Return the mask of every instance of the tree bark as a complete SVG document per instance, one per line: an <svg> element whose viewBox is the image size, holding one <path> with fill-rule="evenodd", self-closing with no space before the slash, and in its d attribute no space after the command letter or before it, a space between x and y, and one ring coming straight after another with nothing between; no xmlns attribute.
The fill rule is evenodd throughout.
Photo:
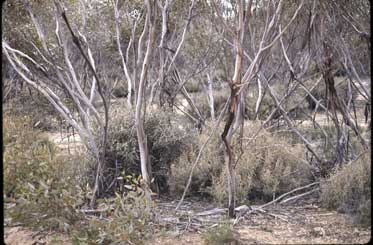
<svg viewBox="0 0 373 245"><path fill-rule="evenodd" d="M136 108L135 115L135 123L138 141L140 154L141 168L142 177L147 187L150 187L151 183L152 174L151 165L147 143L147 140L144 128L143 118L141 117L144 98L145 83L147 75L151 53L153 48L154 40L154 34L155 30L154 21L155 17L153 16L152 7L150 0L146 1L147 10L147 14L146 21L143 34L145 34L147 28L149 28L148 41L147 47L142 66L142 70L138 87ZM141 49L141 44L139 41L139 49ZM138 60L142 59L139 55ZM139 51L139 54L143 53ZM144 36L142 35L140 39Z"/></svg>

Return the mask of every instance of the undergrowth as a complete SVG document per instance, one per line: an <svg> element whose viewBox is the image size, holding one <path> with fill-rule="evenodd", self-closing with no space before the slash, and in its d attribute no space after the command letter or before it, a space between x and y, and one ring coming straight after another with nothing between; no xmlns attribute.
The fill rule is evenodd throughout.
<svg viewBox="0 0 373 245"><path fill-rule="evenodd" d="M371 157L370 152L365 152L357 159L343 166L335 168L330 176L322 181L320 199L325 207L338 210L352 215L357 223L364 225L369 225L371 220Z"/></svg>
<svg viewBox="0 0 373 245"><path fill-rule="evenodd" d="M259 134L252 142L249 142L260 127L255 121L251 121L250 124L245 126L244 134L243 149L242 153L239 148L235 154L239 160L236 166L236 191L237 203L244 203L248 200L252 202L271 200L273 197L281 194L308 183L312 180L311 168L304 160L305 147L300 144L294 145L290 144L287 139L279 137L263 130ZM215 135L205 148L193 174L189 194L193 194L202 193L210 195L213 199L220 203L224 203L227 199L228 195L227 190L227 175L225 161L225 148L219 135ZM209 137L203 132L198 138L197 144L191 145L189 149L183 152L179 159L171 165L170 187L172 193L181 195L187 182L192 166L198 154L200 145ZM238 144L235 140L234 144Z"/></svg>
<svg viewBox="0 0 373 245"><path fill-rule="evenodd" d="M45 138L42 132L34 129L29 117L18 118L8 115L4 115L3 155L4 159L4 190L5 224L16 224L42 231L56 231L68 234L73 242L80 244L108 244L121 242L140 244L152 235L152 230L156 229L156 225L151 226L147 225L155 220L155 215L153 209L154 205L149 193L141 188L138 182L138 178L132 175L125 175L126 181L121 193L109 198L97 200L99 212L90 213L83 210L89 210L88 204L92 193L86 177L87 172L80 169L86 167L85 158L76 156L68 157L59 153L57 147Z"/></svg>

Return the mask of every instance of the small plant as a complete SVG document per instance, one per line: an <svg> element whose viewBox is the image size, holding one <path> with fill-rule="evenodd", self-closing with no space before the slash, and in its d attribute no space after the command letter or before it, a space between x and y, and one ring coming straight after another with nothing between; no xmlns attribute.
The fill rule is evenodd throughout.
<svg viewBox="0 0 373 245"><path fill-rule="evenodd" d="M211 228L204 234L205 242L206 245L213 245L228 244L232 244L232 242L238 242L235 238L234 233L232 227L228 224L221 224L216 227L212 228Z"/></svg>

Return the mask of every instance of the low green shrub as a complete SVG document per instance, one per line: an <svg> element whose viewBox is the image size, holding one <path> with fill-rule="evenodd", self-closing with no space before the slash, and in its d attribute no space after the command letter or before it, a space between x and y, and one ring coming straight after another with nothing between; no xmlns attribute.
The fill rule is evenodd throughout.
<svg viewBox="0 0 373 245"><path fill-rule="evenodd" d="M351 214L355 217L356 221L362 224L370 224L371 208L371 156L369 152L366 152L357 159L346 165L335 168L333 173L327 178L322 181L320 200L325 207L333 209L338 209L339 211Z"/></svg>
<svg viewBox="0 0 373 245"><path fill-rule="evenodd" d="M44 137L40 131L33 129L29 117L16 118L4 115L4 195L5 219L8 224L19 224L39 231L57 231L66 233L71 236L71 240L78 244L97 244L120 243L139 244L152 235L152 230L157 228L154 224L155 219L154 204L148 192L139 188L138 177L123 173L125 181L122 187L127 190L110 198L97 200L97 209L102 211L88 216L80 210L87 210L89 201L92 195L92 191L88 183L87 171L83 171L88 165L84 157L59 155L57 148Z"/></svg>
<svg viewBox="0 0 373 245"><path fill-rule="evenodd" d="M84 196L82 190L77 188L74 176L66 177L64 168L68 167L64 160L57 156L58 151L54 145L37 130L33 129L30 118L26 116L21 118L11 117L5 114L4 121L4 133L3 137L4 141L4 165L3 169L4 173L5 216L13 222L19 222L25 225L35 228L45 229L45 228L65 231L80 218L76 210L84 201Z"/></svg>
<svg viewBox="0 0 373 245"><path fill-rule="evenodd" d="M216 227L212 228L211 228L204 234L205 244L208 245L230 244L238 244L234 234L233 229L230 224L221 224ZM237 243L232 243L235 242Z"/></svg>

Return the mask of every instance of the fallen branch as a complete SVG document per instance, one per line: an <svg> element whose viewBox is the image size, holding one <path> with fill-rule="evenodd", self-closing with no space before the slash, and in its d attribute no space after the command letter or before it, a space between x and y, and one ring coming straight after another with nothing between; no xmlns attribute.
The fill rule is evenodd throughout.
<svg viewBox="0 0 373 245"><path fill-rule="evenodd" d="M104 212L108 210L108 208L103 208L105 209L84 209L78 210L81 212L87 214L98 213L100 213Z"/></svg>
<svg viewBox="0 0 373 245"><path fill-rule="evenodd" d="M269 202L258 207L259 209L263 209L263 208L268 206L274 203L279 201L280 200L289 195L300 190L302 190L318 184L321 182L314 182L312 183L302 187L300 187L286 193L285 193L279 197L270 202Z"/></svg>
<svg viewBox="0 0 373 245"><path fill-rule="evenodd" d="M315 188L315 189L309 191L295 196L291 197L281 201L280 203L282 204L288 202L292 200L298 199L299 198L310 194L314 192L319 190L319 188Z"/></svg>
<svg viewBox="0 0 373 245"><path fill-rule="evenodd" d="M206 216L219 214L224 213L228 210L224 208L213 208L215 209L205 211L195 214L197 216Z"/></svg>

